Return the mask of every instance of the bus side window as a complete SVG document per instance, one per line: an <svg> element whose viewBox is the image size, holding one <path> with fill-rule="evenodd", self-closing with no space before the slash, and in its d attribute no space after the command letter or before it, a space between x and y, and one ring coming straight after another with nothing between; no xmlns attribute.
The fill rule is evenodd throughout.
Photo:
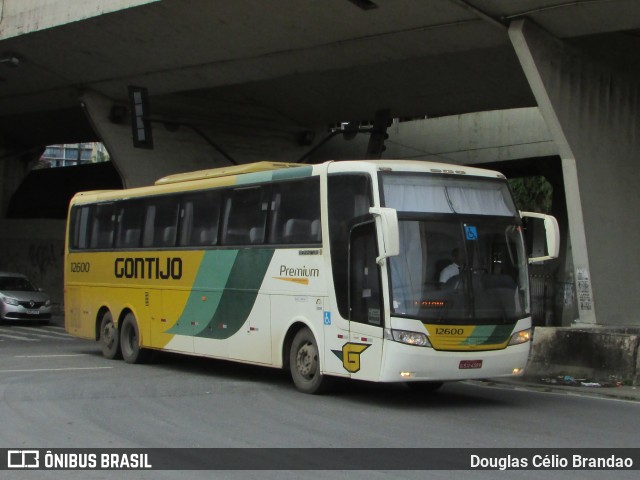
<svg viewBox="0 0 640 480"><path fill-rule="evenodd" d="M349 283L348 277L349 265L348 258L350 229L356 219L368 215L369 208L372 204L371 188L371 181L369 175L357 174L331 174L328 179L329 236L330 234L332 268L335 293L339 311L343 318L349 318L349 301L348 297Z"/></svg>
<svg viewBox="0 0 640 480"><path fill-rule="evenodd" d="M319 177L315 177L306 179L281 183L274 186L274 191L270 227L269 244L312 244L321 242L320 217L320 202Z"/></svg>
<svg viewBox="0 0 640 480"><path fill-rule="evenodd" d="M382 326L382 312L381 281L379 268L376 261L378 254L375 225L372 221L355 227L352 231L349 255L349 290L350 320L373 325Z"/></svg>
<svg viewBox="0 0 640 480"><path fill-rule="evenodd" d="M71 249L77 249L84 250L90 247L89 241L91 232L90 227L91 212L92 206L85 206L81 207L74 207L70 215L71 223L69 231L70 232L69 245Z"/></svg>
<svg viewBox="0 0 640 480"><path fill-rule="evenodd" d="M109 203L107 204L99 204L95 206L95 214L91 225L90 246L91 249L108 249L113 247L113 240L116 216L115 205L114 203Z"/></svg>
<svg viewBox="0 0 640 480"><path fill-rule="evenodd" d="M142 202L138 201L126 201L121 203L120 219L116 243L116 248L136 248L140 247L142 230L142 226L144 218L144 206Z"/></svg>
<svg viewBox="0 0 640 480"><path fill-rule="evenodd" d="M219 192L211 191L205 191L187 195L181 201L182 207L181 214L180 235L179 244L182 246L205 246L217 244L220 213L220 196Z"/></svg>
<svg viewBox="0 0 640 480"><path fill-rule="evenodd" d="M165 197L152 200L147 206L144 225L143 240L143 247L170 247L175 245L177 229L177 223L178 203L174 197Z"/></svg>
<svg viewBox="0 0 640 480"><path fill-rule="evenodd" d="M268 205L267 201L268 191L264 187L257 186L233 189L224 201L224 212L222 228L222 245L239 245L262 244L264 240L264 236Z"/></svg>

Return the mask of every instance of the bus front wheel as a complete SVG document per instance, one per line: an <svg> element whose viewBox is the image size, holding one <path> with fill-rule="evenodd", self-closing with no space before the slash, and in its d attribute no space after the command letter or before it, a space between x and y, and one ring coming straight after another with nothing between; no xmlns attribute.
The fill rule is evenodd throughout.
<svg viewBox="0 0 640 480"><path fill-rule="evenodd" d="M128 313L124 318L120 330L120 340L122 355L125 362L132 364L144 363L147 361L149 352L146 350L140 347L140 339L138 327L135 317L132 313Z"/></svg>
<svg viewBox="0 0 640 480"><path fill-rule="evenodd" d="M326 391L328 384L328 380L320 371L320 357L317 343L311 331L307 328L303 328L295 336L291 345L289 360L289 365L292 379L296 387L302 392L312 394L318 394Z"/></svg>
<svg viewBox="0 0 640 480"><path fill-rule="evenodd" d="M102 317L100 325L99 343L101 347L102 353L105 358L112 359L120 358L120 351L119 332L113 321L112 313L106 311Z"/></svg>

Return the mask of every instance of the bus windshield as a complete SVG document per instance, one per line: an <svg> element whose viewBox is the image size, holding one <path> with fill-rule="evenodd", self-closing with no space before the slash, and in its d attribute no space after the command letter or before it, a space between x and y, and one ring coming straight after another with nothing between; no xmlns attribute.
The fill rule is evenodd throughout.
<svg viewBox="0 0 640 480"><path fill-rule="evenodd" d="M527 261L520 223L506 182L487 178L461 178L448 176L416 175L386 173L381 175L383 187L384 205L398 210L401 248L399 256L390 258L392 315L418 318L427 323L458 324L503 324L512 323L529 315Z"/></svg>

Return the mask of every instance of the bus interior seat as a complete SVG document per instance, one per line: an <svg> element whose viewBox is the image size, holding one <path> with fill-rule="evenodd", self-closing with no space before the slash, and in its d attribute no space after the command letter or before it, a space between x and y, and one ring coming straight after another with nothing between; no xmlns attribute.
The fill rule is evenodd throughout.
<svg viewBox="0 0 640 480"><path fill-rule="evenodd" d="M311 236L313 241L317 242L321 242L322 238L321 231L321 224L320 219L316 219L311 222Z"/></svg>
<svg viewBox="0 0 640 480"><path fill-rule="evenodd" d="M171 246L175 244L176 234L176 227L172 226L164 227L162 241L162 246Z"/></svg>
<svg viewBox="0 0 640 480"><path fill-rule="evenodd" d="M308 242L311 236L311 221L303 219L288 219L284 226L283 239L284 243L301 243Z"/></svg>
<svg viewBox="0 0 640 480"><path fill-rule="evenodd" d="M215 243L214 228L199 228L194 236L200 245L211 245Z"/></svg>
<svg viewBox="0 0 640 480"><path fill-rule="evenodd" d="M127 229L124 233L124 238L123 247L135 247L139 245L141 230L133 228L131 229Z"/></svg>
<svg viewBox="0 0 640 480"><path fill-rule="evenodd" d="M258 227L254 227L250 229L249 235L249 239L251 244L259 244L263 242L264 238L264 228Z"/></svg>
<svg viewBox="0 0 640 480"><path fill-rule="evenodd" d="M246 230L242 229L231 228L227 228L224 237L223 235L225 245L234 245L239 244L241 245L249 243L249 234Z"/></svg>

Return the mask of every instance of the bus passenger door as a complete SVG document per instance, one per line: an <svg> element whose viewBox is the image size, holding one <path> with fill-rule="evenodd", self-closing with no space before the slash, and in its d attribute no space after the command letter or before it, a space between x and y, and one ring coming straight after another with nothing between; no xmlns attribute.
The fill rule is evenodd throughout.
<svg viewBox="0 0 640 480"><path fill-rule="evenodd" d="M384 322L380 269L376 261L378 254L375 223L371 221L355 226L352 230L350 240L349 263L349 293L350 335L349 344L343 348L343 365L351 374L352 378L375 381L379 378L381 365Z"/></svg>

